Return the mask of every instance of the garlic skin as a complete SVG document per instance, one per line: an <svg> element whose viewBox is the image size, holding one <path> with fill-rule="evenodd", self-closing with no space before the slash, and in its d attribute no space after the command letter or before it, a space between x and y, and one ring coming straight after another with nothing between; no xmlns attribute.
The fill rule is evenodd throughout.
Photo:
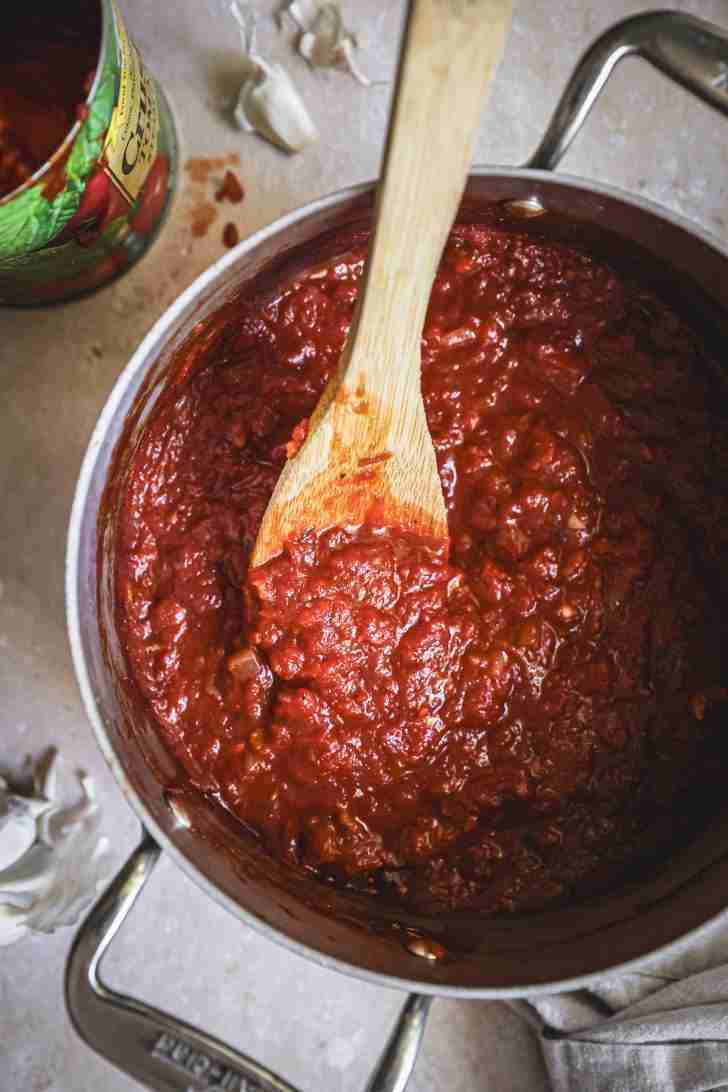
<svg viewBox="0 0 728 1092"><path fill-rule="evenodd" d="M71 773L57 753L34 764L28 793L14 792L0 776L0 947L10 945L32 933L50 933L60 926L73 925L106 883L108 876L108 839L99 835L100 812L91 779L81 774Z"/></svg>
<svg viewBox="0 0 728 1092"><path fill-rule="evenodd" d="M267 62L258 54L255 41L255 17L250 5L231 0L230 11L239 28L246 75L240 90L233 115L238 126L246 131L254 131L275 145L290 153L295 153L318 139L318 133L305 105L286 70L281 65Z"/></svg>
<svg viewBox="0 0 728 1092"><path fill-rule="evenodd" d="M291 18L301 32L298 43L298 51L312 67L327 68L337 68L347 72L362 85L370 87L371 81L357 66L354 55L358 45L355 34L345 27L339 5L335 0L292 0L282 12Z"/></svg>

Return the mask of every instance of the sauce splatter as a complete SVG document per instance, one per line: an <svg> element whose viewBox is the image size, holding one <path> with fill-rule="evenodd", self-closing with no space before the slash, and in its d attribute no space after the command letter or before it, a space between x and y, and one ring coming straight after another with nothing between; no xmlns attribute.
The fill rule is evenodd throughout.
<svg viewBox="0 0 728 1092"><path fill-rule="evenodd" d="M225 226L223 232L223 242L226 247L231 248L235 247L239 241L239 233L235 224L229 221Z"/></svg>
<svg viewBox="0 0 728 1092"><path fill-rule="evenodd" d="M228 169L225 174L222 186L218 191L215 199L220 202L226 200L232 203L241 203L244 197L244 190L236 174Z"/></svg>
<svg viewBox="0 0 728 1092"><path fill-rule="evenodd" d="M189 157L185 163L184 169L193 183L203 185L207 183L214 172L219 172L229 166L239 164L239 155L235 153L229 153L225 156L211 157Z"/></svg>
<svg viewBox="0 0 728 1092"><path fill-rule="evenodd" d="M190 213L191 228L192 234L195 238L200 238L205 236L218 216L218 210L212 202L208 201L201 201L193 206Z"/></svg>

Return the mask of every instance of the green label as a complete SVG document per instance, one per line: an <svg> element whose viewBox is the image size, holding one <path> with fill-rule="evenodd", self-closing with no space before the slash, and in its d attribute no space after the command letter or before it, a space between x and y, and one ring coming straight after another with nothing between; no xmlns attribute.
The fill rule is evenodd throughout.
<svg viewBox="0 0 728 1092"><path fill-rule="evenodd" d="M112 66L105 64L89 113L77 134L64 168L65 182L63 190L50 200L43 193L46 183L44 179L0 207L0 271L6 270L5 259L12 259L41 248L57 235L78 209L85 184L102 149L104 135L109 124L115 96L116 76Z"/></svg>
<svg viewBox="0 0 728 1092"><path fill-rule="evenodd" d="M104 136L108 128L114 105L119 74L115 35L108 35L105 53L101 60L101 69L93 98L88 105L89 111L74 140L63 169L63 188L49 200L44 194L48 181L44 176L33 186L0 206L0 271L4 271L4 259L13 258L41 248L57 235L78 209L85 184L102 149Z"/></svg>

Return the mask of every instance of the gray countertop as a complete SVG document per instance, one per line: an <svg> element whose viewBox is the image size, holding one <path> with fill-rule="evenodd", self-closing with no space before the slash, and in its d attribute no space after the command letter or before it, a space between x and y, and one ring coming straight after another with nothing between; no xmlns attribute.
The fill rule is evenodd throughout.
<svg viewBox="0 0 728 1092"><path fill-rule="evenodd" d="M104 831L112 840L113 865L119 865L138 837L138 825L100 756L80 703L66 640L63 597L65 532L74 485L89 433L113 384L140 339L175 296L222 253L222 224L234 219L242 237L317 195L375 176L380 154L403 4L386 0L348 0L343 7L362 39L361 66L378 84L365 89L341 73L313 73L290 50L291 33L279 33L269 15L279 4L258 0L261 51L288 63L322 134L320 142L292 159L230 125L228 108L239 83L237 38L222 0L121 0L121 6L145 59L169 93L180 131L183 158L239 153L246 197L242 206L224 206L205 238L192 238L191 217L212 191L183 172L170 220L149 255L125 278L88 299L58 308L0 312L0 707L0 764L55 744L69 760L93 774L104 809ZM400 995L324 971L258 936L214 904L164 859L108 958L111 983L170 1009L268 1064L301 1088L333 1092L362 1088L402 999ZM563 165L565 170L636 191L692 218L728 242L728 124L639 60L629 60L618 70ZM121 1092L137 1086L87 1049L71 1031L63 1005L61 976L72 933L66 930L4 949L0 958L0 1092ZM621 0L520 1L478 141L476 162L521 163L536 145L575 59L598 32L641 5ZM510 1009L497 1003L437 1001L411 1086L412 1092L546 1089L538 1045ZM726 0L695 0L675 6L728 26Z"/></svg>

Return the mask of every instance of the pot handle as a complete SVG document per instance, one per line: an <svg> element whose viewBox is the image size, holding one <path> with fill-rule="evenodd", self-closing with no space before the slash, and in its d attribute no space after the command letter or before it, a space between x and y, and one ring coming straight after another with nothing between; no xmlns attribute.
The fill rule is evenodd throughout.
<svg viewBox="0 0 728 1092"><path fill-rule="evenodd" d="M398 1020L382 1053L376 1069L367 1084L365 1092L404 1092L415 1064L424 1032L432 997L419 994L410 994L402 1009Z"/></svg>
<svg viewBox="0 0 728 1092"><path fill-rule="evenodd" d="M152 872L162 850L145 829L142 840L83 922L74 940L66 967L66 1004L74 1028L87 1045L139 1082L142 1087L159 1092L297 1092L294 1086L250 1058L187 1023L142 1002L109 989L98 974L104 954L129 913ZM417 1057L430 999L411 994L407 1000L380 1062L367 1087L367 1092L404 1092Z"/></svg>
<svg viewBox="0 0 728 1092"><path fill-rule="evenodd" d="M674 11L658 11L630 17L616 24L599 37L581 58L564 91L541 142L526 166L548 170L555 168L570 146L614 68L623 57L637 54L707 103L728 116L728 32L694 16Z"/></svg>

